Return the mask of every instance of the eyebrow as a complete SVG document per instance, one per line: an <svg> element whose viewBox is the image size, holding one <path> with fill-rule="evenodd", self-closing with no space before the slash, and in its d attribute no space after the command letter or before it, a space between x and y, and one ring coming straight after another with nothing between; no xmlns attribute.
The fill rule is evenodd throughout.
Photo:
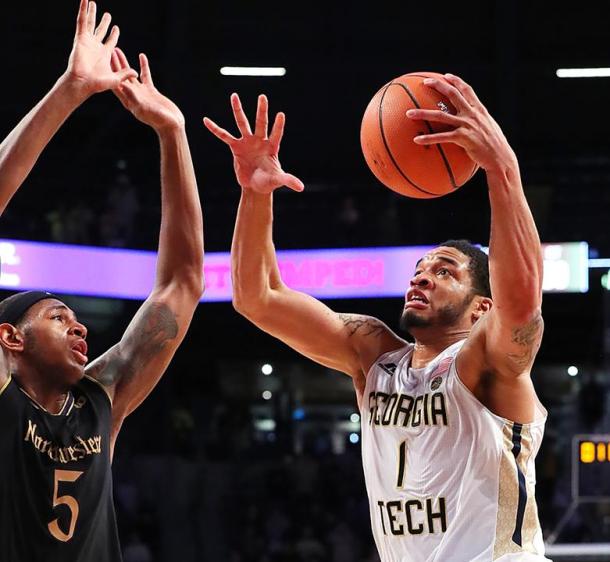
<svg viewBox="0 0 610 562"><path fill-rule="evenodd" d="M442 256L437 256L433 259L437 259L450 264L456 267L460 266L459 265L458 262L453 259ZM422 256L416 263L416 269L420 264L424 258Z"/></svg>
<svg viewBox="0 0 610 562"><path fill-rule="evenodd" d="M459 266L458 262L453 259L441 256L438 256L438 259L448 263L457 267Z"/></svg>
<svg viewBox="0 0 610 562"><path fill-rule="evenodd" d="M59 309L69 310L67 306L63 304L58 304L60 305L54 305L48 308L47 311L51 311Z"/></svg>
<svg viewBox="0 0 610 562"><path fill-rule="evenodd" d="M55 311L64 311L70 313L70 311L76 320L76 315L67 305L63 304L57 304L59 305L54 305L50 307L46 310L46 313L51 313Z"/></svg>

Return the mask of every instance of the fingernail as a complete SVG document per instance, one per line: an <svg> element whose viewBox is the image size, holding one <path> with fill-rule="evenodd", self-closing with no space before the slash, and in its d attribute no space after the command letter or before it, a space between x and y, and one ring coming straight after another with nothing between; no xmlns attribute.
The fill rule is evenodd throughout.
<svg viewBox="0 0 610 562"><path fill-rule="evenodd" d="M436 81L434 79L430 78L426 78L425 80L424 78L423 84L428 85L432 84Z"/></svg>
<svg viewBox="0 0 610 562"><path fill-rule="evenodd" d="M449 78L453 78L455 77L454 75L450 73L446 73L445 76Z"/></svg>
<svg viewBox="0 0 610 562"><path fill-rule="evenodd" d="M414 109L411 109L406 112L406 114L409 118L410 117L414 116L416 112L415 111Z"/></svg>

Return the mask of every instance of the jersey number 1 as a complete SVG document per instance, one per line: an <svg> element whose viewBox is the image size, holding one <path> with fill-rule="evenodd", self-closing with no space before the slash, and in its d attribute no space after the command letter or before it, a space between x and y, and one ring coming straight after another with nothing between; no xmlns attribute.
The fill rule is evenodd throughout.
<svg viewBox="0 0 610 562"><path fill-rule="evenodd" d="M77 500L73 497L68 495L58 496L58 487L60 482L74 482L84 473L80 471L55 470L54 477L53 508L63 504L67 506L71 512L69 530L67 534L60 529L57 518L48 524L48 528L53 537L62 542L67 542L72 538L79 513L79 506Z"/></svg>
<svg viewBox="0 0 610 562"><path fill-rule="evenodd" d="M406 458L407 444L405 440L399 444L398 461L397 479L396 486L398 489L402 489L404 485L405 474L406 470Z"/></svg>

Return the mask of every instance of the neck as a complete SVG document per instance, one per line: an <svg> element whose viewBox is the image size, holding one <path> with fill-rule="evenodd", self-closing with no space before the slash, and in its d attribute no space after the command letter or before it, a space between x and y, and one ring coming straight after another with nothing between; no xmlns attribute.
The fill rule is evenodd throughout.
<svg viewBox="0 0 610 562"><path fill-rule="evenodd" d="M450 346L457 342L467 338L471 329L462 329L456 328L439 334L438 331L423 328L418 329L412 329L410 332L415 339L415 345L411 362L412 367L419 368L426 366L432 360Z"/></svg>
<svg viewBox="0 0 610 562"><path fill-rule="evenodd" d="M31 372L27 370L19 369L19 371L13 373L14 378L16 379L20 386L36 403L47 411L52 414L56 414L60 412L65 402L68 395L69 389L66 385L53 384L53 381L46 382L42 376Z"/></svg>

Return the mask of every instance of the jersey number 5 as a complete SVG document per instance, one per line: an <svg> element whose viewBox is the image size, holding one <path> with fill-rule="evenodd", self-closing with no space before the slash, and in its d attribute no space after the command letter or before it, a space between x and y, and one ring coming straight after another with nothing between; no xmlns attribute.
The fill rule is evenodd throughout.
<svg viewBox="0 0 610 562"><path fill-rule="evenodd" d="M63 504L67 506L71 512L69 530L67 534L60 529L57 518L48 524L48 528L53 537L62 542L67 542L72 538L79 513L79 506L77 500L73 497L68 495L58 496L58 487L60 482L74 482L84 473L79 471L55 470L54 477L53 508Z"/></svg>

